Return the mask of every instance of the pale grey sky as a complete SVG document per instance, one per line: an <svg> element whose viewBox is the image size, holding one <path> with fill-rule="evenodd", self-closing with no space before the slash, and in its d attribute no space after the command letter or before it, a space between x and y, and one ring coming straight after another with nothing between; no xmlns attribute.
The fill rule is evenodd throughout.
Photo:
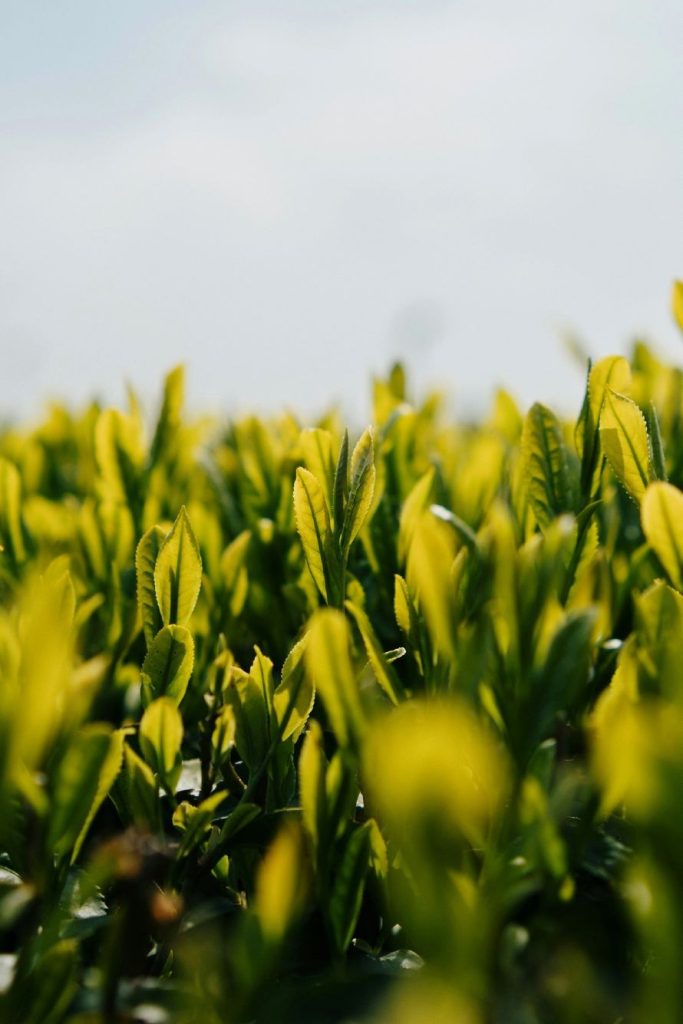
<svg viewBox="0 0 683 1024"><path fill-rule="evenodd" d="M403 2L118 0L114 5L82 0L0 0L0 414L34 414L46 396L122 398L124 377L152 396L164 370L181 359L188 364L190 400L224 410L294 406L313 412L337 397L354 418L364 417L371 371L384 370L394 355L405 356L420 387L437 381L468 410L484 400L500 382L526 403L537 397L574 409L583 382L558 340L563 328L574 328L594 355L623 350L635 331L653 336L663 353L683 363L683 344L671 322L668 301L672 277L683 275L683 5L680 0L630 0Z"/></svg>

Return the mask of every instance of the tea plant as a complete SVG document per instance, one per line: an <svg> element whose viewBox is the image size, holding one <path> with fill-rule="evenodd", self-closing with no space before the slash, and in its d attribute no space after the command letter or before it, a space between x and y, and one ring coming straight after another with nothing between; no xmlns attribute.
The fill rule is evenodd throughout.
<svg viewBox="0 0 683 1024"><path fill-rule="evenodd" d="M183 416L183 369L170 372L151 434L134 392L124 410L54 406L34 430L6 427L0 440L0 1020L30 1024L105 1022L506 1022L679 1022L683 1017L683 456L683 376L638 342L630 360L612 356L589 365L583 406L574 425L539 403L523 414L503 390L480 425L445 422L437 395L413 403L400 365L374 384L372 425L353 442L332 413L308 428L290 414L268 421L247 417L224 426ZM683 328L683 285L674 290L674 313Z"/></svg>

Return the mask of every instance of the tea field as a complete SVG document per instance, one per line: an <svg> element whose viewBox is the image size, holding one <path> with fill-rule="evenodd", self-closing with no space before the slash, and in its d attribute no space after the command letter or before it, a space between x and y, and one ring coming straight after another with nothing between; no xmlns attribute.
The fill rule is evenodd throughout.
<svg viewBox="0 0 683 1024"><path fill-rule="evenodd" d="M168 373L158 410L144 410L132 389L125 409L52 405L38 425L0 429L0 1020L9 1024L228 1024L232 1022L429 1024L681 1024L683 1007L683 373L637 342L629 359L611 356L588 365L584 403L571 422L539 403L524 411L501 389L479 423L451 422L438 396L414 397L400 365L372 384L371 427L351 436L334 410L311 426L290 414L218 422L185 414L183 368ZM674 288L674 313L683 329L683 285Z"/></svg>

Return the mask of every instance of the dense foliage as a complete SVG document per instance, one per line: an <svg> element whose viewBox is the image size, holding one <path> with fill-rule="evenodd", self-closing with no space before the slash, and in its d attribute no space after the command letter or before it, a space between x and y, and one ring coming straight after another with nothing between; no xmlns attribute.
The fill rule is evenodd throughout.
<svg viewBox="0 0 683 1024"><path fill-rule="evenodd" d="M576 423L565 423L540 403L522 415L510 395L499 392L487 420L476 426L446 423L437 397L411 404L400 366L374 385L373 425L352 445L334 413L307 430L292 414L270 421L247 417L224 427L183 417L183 370L170 372L150 440L134 393L125 412L92 406L78 415L56 405L32 431L6 428L0 437L0 1019L9 1022L351 1022L681 1022L683 999L683 376L637 343L631 361L613 356L589 366L585 399Z"/></svg>

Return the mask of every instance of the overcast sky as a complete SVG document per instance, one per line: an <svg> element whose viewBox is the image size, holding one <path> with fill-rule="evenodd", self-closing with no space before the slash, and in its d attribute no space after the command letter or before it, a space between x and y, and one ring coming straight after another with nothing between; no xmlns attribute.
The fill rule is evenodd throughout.
<svg viewBox="0 0 683 1024"><path fill-rule="evenodd" d="M654 337L663 353L683 363L683 346L668 312L671 280L683 274L683 3L679 0L630 0L403 2L117 0L108 4L82 0L0 0L0 414L33 414L50 394L78 401L94 394L119 402L126 377L152 396L164 371L180 359L188 364L190 402L225 411L300 407L313 413L334 397L356 418L363 418L371 372L385 369L396 354L407 360L420 387L437 381L467 410L483 402L503 382L526 404L537 397L575 408L583 382L560 340L563 330L576 331L593 355L625 350L635 331Z"/></svg>

